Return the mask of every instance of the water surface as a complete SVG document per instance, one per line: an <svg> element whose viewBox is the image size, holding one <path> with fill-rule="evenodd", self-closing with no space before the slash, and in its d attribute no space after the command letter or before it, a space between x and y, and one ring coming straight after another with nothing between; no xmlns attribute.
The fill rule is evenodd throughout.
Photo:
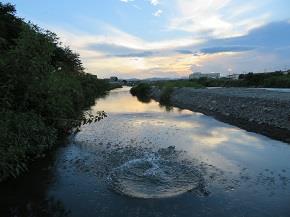
<svg viewBox="0 0 290 217"><path fill-rule="evenodd" d="M106 216L165 216L205 216L270 217L277 216L285 217L290 216L290 145L253 133L247 132L236 127L223 123L204 115L186 110L160 107L157 102L142 103L130 95L128 87L111 92L106 98L97 100L96 105L91 108L92 112L103 110L107 112L109 117L100 122L84 126L80 133L70 139L67 145L63 146L40 167L21 179L1 186L1 209L0 214L19 216L71 216L75 217Z"/></svg>

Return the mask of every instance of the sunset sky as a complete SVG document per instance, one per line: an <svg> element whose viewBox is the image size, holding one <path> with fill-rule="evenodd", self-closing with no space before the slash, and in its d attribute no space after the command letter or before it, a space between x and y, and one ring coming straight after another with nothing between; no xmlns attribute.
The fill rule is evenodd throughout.
<svg viewBox="0 0 290 217"><path fill-rule="evenodd" d="M47 1L33 0L15 0L7 1L16 5L18 15L42 27L57 33L64 45L69 45L72 49L80 54L87 72L96 74L100 77L118 76L124 78L175 77L187 76L191 71L212 72L219 72L225 75L232 73L239 73L252 71L257 72L269 71L290 68L290 0L284 0L61 0L51 0Z"/></svg>

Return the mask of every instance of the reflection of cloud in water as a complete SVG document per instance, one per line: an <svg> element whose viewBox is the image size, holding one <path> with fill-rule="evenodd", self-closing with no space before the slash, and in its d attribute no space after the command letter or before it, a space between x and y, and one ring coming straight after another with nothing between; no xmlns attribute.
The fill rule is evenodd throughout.
<svg viewBox="0 0 290 217"><path fill-rule="evenodd" d="M201 126L198 122L192 122L180 120L168 119L164 119L160 120L153 120L148 123L148 121L144 120L141 123L145 125L145 124L148 125L148 124L155 127L175 128L176 130L187 129L197 128Z"/></svg>
<svg viewBox="0 0 290 217"><path fill-rule="evenodd" d="M132 97L128 97L129 93L126 94L128 95L124 95L124 93L120 92L112 92L114 93L110 93L110 97L103 99L98 100L96 105L91 109L94 111L104 110L108 113L118 113L127 112L125 113L134 112L163 112L158 108L158 103L153 101L149 104L145 104L139 101Z"/></svg>
<svg viewBox="0 0 290 217"><path fill-rule="evenodd" d="M157 113L163 113L166 108L162 109L160 109L160 107L159 103L153 100L149 103L143 103L139 101L138 101L136 97L132 97L128 91L128 88L124 88L124 90L116 90L112 92L110 92L109 96L104 99L101 99L97 100L96 105L91 109L96 112L97 111L103 110L110 114L111 113L135 113L141 113L145 112L150 113L154 112ZM180 110L176 108L172 108L172 110L168 110L168 111L173 112L181 112L184 114L192 114L192 112L190 111L180 111Z"/></svg>
<svg viewBox="0 0 290 217"><path fill-rule="evenodd" d="M153 101L148 104L143 104L126 92L114 92L105 100L99 100L94 110L102 110L101 108L109 112L109 117L104 121L84 127L82 132L77 135L76 140L80 142L83 141L93 149L99 142L104 143L116 144L120 147L131 146L153 147L158 148L171 146L175 146L177 150L184 150L188 152L189 157L205 160L219 168L235 171L238 164L245 164L248 166L257 167L262 166L275 167L269 162L274 161L279 165L282 166L287 164L287 154L289 157L289 151L284 152L280 150L289 148L279 141L272 140L254 133L250 133L233 126L217 121L211 117L185 110L181 111L177 109L167 113L159 107L158 103Z"/></svg>
<svg viewBox="0 0 290 217"><path fill-rule="evenodd" d="M174 111L170 113L159 113L151 112L150 106L149 111L145 111L137 113L130 113L112 114L104 121L84 127L83 131L78 134L76 138L78 141L84 140L88 144L95 145L97 141L115 143L126 146L127 145L138 146L140 145L145 147L153 144L158 147L176 146L177 149L186 151L193 156L206 158L210 161L214 161L218 157L219 165L222 167L221 157L225 161L240 160L247 158L251 159L255 156L258 161L260 156L256 153L264 150L266 153L269 148L269 144L283 145L283 143L277 141L271 140L267 138L253 133L249 133L236 127L231 126L217 121L211 118L198 113L186 112L181 112Z"/></svg>
<svg viewBox="0 0 290 217"><path fill-rule="evenodd" d="M228 127L229 128L221 127L209 127L205 129L204 128L194 129L192 140L194 144L199 144L202 146L199 148L210 149L214 149L219 148L222 146L227 146L234 143L243 146L251 146L251 148L262 149L263 147L263 140L260 139L255 137L249 133L243 132L243 130L240 130L236 128L232 128Z"/></svg>
<svg viewBox="0 0 290 217"><path fill-rule="evenodd" d="M109 111L109 117L98 123L84 126L81 132L76 135L74 143L66 148L64 159L59 161L58 174L61 178L54 187L55 194L64 194L69 192L67 201L72 202L70 208L76 210L75 204L79 204L90 212L88 216L96 216L91 210L98 209L98 216L154 216L157 212L157 216L191 216L192 212L198 216L228 216L228 213L234 213L238 216L257 216L262 217L274 214L281 216L288 216L289 204L290 172L289 160L290 156L289 145L257 135L217 121L201 114L175 109L170 112L164 112L157 103L153 102L143 105L124 91L114 93L105 100L98 102L94 109ZM170 162L176 163L178 169L186 165L184 170L178 170L187 183L186 188L180 190L180 179L173 179L173 193L177 186L178 194L193 188L192 192L186 193L170 199L154 200L139 200L118 195L115 191L126 195L144 197L159 197L160 195L154 195L156 186L151 183L170 180L172 173ZM160 154L160 150L172 151L174 146L174 152L164 155L173 157L170 159L152 160L147 156ZM195 184L187 181L195 174L200 174L203 181L196 192ZM279 213L273 211L278 203L281 208ZM110 183L107 178L111 176L117 182ZM195 173L186 176L188 168ZM211 196L204 198L196 195L206 196L210 192ZM69 182L69 188L62 187ZM171 189L164 189L172 195ZM110 97L116 98L116 103ZM169 176L164 173L169 172ZM160 185L162 190L164 186Z"/></svg>
<svg viewBox="0 0 290 217"><path fill-rule="evenodd" d="M192 137L193 142L196 143L200 144L201 148L210 149L216 148L218 146L222 144L227 141L228 141L229 138L228 137L224 135L219 133L220 132L212 132L205 135L199 135L195 133Z"/></svg>
<svg viewBox="0 0 290 217"><path fill-rule="evenodd" d="M89 125L83 126L81 132L77 134L70 145L61 147L54 166L48 165L55 174L50 188L44 188L48 195L62 202L43 207L44 211L54 209L52 216L66 216L67 210L71 210L73 216L183 216L228 216L233 213L238 216L254 216L258 217L273 216L289 216L290 168L289 164L290 154L289 145L222 123L201 114L175 109L169 113L159 108L158 104L152 102L143 106L131 107L139 102L129 105L131 96L124 90L121 95L117 89L114 94L119 100L117 104L113 103L109 95L105 101L98 102L94 109L107 111L106 104L110 105L109 117L100 122ZM174 193L182 193L194 188L190 192L168 199L142 200L121 196L110 190L108 179L113 170L117 170L115 179L124 183L115 185L124 194L154 197L160 196L150 194L155 192L155 186L151 182L170 181ZM174 167L186 182L185 188L180 184L182 180L173 178L171 183ZM18 192L26 192L34 198L33 191L28 190L22 181ZM128 185L126 178L140 179L142 184L134 182L132 186ZM200 175L198 188L190 179L196 174ZM154 163L147 157L151 155L163 155ZM35 189L35 177L38 184L39 176L34 176L31 182L32 189ZM131 165L124 172L117 169L127 164ZM30 216L47 216L41 212ZM142 188L149 185L152 191ZM24 212L31 205L27 206L25 200ZM135 195L127 193L133 190ZM12 196L8 194L4 201ZM172 196L171 187L168 191ZM159 185L163 190L165 185ZM193 172L187 176L186 172ZM22 203L23 199L19 197Z"/></svg>

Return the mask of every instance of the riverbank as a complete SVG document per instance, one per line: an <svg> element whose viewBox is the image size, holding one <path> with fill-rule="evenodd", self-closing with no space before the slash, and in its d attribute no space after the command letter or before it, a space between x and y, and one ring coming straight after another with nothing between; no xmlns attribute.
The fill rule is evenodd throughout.
<svg viewBox="0 0 290 217"><path fill-rule="evenodd" d="M170 105L180 108L202 113L206 115L212 116L221 121L238 126L246 130L258 133L290 143L290 94L283 92L276 92L267 90L259 89L233 88L205 89L176 88L171 92L170 99ZM156 87L152 87L149 96L159 102L163 91Z"/></svg>

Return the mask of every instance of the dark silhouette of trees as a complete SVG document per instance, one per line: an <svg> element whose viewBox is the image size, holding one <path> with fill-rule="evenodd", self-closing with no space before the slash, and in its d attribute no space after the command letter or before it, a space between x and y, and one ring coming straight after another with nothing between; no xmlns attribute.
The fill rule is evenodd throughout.
<svg viewBox="0 0 290 217"><path fill-rule="evenodd" d="M0 3L0 181L10 176L16 177L27 169L27 163L40 156L54 145L59 136L67 133L73 128L77 128L82 124L88 123L99 120L106 115L103 113L99 113L95 116L87 116L82 113L82 109L93 103L95 98L105 92L109 87L108 83L102 80L98 80L96 76L85 73L79 54L73 52L69 47L62 47L56 34L41 28L31 23L27 23L15 15L16 11L13 5Z"/></svg>

